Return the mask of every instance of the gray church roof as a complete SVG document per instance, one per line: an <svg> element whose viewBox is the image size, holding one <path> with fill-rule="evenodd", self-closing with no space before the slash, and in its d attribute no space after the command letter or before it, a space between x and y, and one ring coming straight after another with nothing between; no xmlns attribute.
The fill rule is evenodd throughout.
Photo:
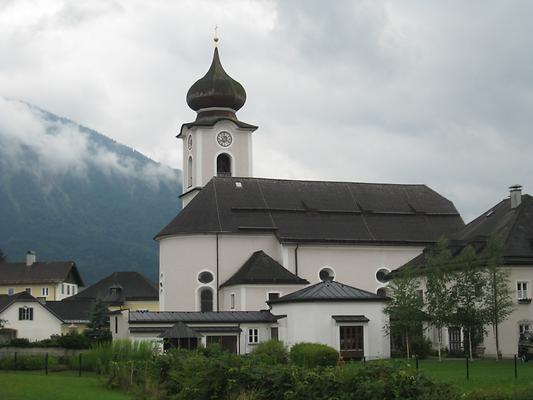
<svg viewBox="0 0 533 400"><path fill-rule="evenodd" d="M533 197L524 193L521 197L521 204L515 208L511 208L511 202L509 198L503 200L487 211L480 215L457 232L449 237L449 247L453 256L458 255L466 245L472 245L478 254L482 252L489 236L493 234L498 234L504 242L504 249L503 260L506 265L533 265ZM409 267L422 267L426 265L426 256L433 246L428 246L424 252L400 268Z"/></svg>
<svg viewBox="0 0 533 400"><path fill-rule="evenodd" d="M280 264L262 251L255 251L252 255L235 274L222 284L221 287L244 284L309 284L308 280L298 277L286 269Z"/></svg>
<svg viewBox="0 0 533 400"><path fill-rule="evenodd" d="M338 242L426 244L436 241L443 233L448 235L465 226L453 203L424 185L332 182L228 177L214 177L182 211L157 235L156 239L178 234L221 232L235 233L250 232L273 232L281 242Z"/></svg>
<svg viewBox="0 0 533 400"><path fill-rule="evenodd" d="M200 312L163 311L131 311L129 314L129 322L138 323L163 323L170 322L174 323L178 322L191 323L236 323L269 322L276 322L277 318L268 311L242 311Z"/></svg>
<svg viewBox="0 0 533 400"><path fill-rule="evenodd" d="M347 285L331 280L326 280L318 283L288 294L277 299L266 302L269 304L273 304L297 302L311 302L334 301L387 301L388 299L370 292Z"/></svg>

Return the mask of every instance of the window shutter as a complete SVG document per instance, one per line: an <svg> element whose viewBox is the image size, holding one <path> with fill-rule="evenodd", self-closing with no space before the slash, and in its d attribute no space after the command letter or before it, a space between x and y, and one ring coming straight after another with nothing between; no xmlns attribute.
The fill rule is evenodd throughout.
<svg viewBox="0 0 533 400"><path fill-rule="evenodd" d="M33 320L33 308L29 308L29 318L27 319L32 320Z"/></svg>
<svg viewBox="0 0 533 400"><path fill-rule="evenodd" d="M19 320L23 320L23 308L19 308Z"/></svg>

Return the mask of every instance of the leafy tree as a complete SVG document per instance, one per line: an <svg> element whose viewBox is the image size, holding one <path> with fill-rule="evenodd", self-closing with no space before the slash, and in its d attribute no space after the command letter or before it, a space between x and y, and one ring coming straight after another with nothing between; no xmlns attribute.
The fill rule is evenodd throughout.
<svg viewBox="0 0 533 400"><path fill-rule="evenodd" d="M111 341L112 337L109 327L109 311L107 305L99 298L97 298L93 306L90 317L90 322L88 325L88 329L85 333L88 337L95 341L100 342Z"/></svg>
<svg viewBox="0 0 533 400"><path fill-rule="evenodd" d="M453 310L453 299L451 295L450 283L451 279L450 266L452 258L451 252L448 248L448 240L443 236L437 243L435 248L429 256L428 261L426 275L426 310L429 315L431 324L437 329L438 341L438 351L439 361L442 361L441 348L442 350L442 334L443 328L449 324L451 320L451 310Z"/></svg>
<svg viewBox="0 0 533 400"><path fill-rule="evenodd" d="M487 285L487 289L484 293L484 301L487 314L487 321L492 327L495 339L496 351L496 358L498 361L500 352L499 341L499 326L513 311L514 307L512 299L512 294L510 278L510 270L503 268L503 242L500 237L496 235L492 235L488 240L483 253L482 253Z"/></svg>
<svg viewBox="0 0 533 400"><path fill-rule="evenodd" d="M8 321L4 319L1 319L0 317L0 329L3 329L7 323Z"/></svg>
<svg viewBox="0 0 533 400"><path fill-rule="evenodd" d="M7 261L7 257L0 248L0 263Z"/></svg>
<svg viewBox="0 0 533 400"><path fill-rule="evenodd" d="M410 343L411 337L415 335L419 329L424 318L423 305L423 298L419 295L420 278L410 270L406 270L395 276L388 288L390 292L391 300L383 310L390 317L390 321L384 328L390 336L391 330L398 330L404 336L407 358L410 358Z"/></svg>
<svg viewBox="0 0 533 400"><path fill-rule="evenodd" d="M456 268L452 276L450 287L452 295L451 299L455 304L455 310L450 322L463 328L463 332L467 333L468 354L472 359L473 351L472 346L474 334L477 332L483 331L486 320L486 312L483 293L486 289L484 283L484 271L480 264L475 251L471 245L465 247L456 259Z"/></svg>

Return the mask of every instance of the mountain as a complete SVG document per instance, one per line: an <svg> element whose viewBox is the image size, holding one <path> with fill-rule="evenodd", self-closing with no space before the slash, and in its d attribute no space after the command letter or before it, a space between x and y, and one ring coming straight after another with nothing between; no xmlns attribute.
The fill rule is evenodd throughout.
<svg viewBox="0 0 533 400"><path fill-rule="evenodd" d="M178 190L181 185L181 172L157 163L131 148L118 143L95 131L28 104L0 98L0 248L11 261L22 260L28 250L36 250L38 260L72 260L76 262L86 283L90 283L114 271L132 270L140 272L157 282L158 260L158 246L152 237L179 212Z"/></svg>

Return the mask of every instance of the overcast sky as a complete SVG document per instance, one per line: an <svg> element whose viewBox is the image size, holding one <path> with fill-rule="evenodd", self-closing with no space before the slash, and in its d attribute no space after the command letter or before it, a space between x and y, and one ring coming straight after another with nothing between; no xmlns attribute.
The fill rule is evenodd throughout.
<svg viewBox="0 0 533 400"><path fill-rule="evenodd" d="M213 50L213 26L219 26L221 60L227 72L244 85L249 99L238 115L241 120L260 126L254 135L255 176L310 179L427 184L453 201L467 221L507 196L507 186L520 182L526 192L533 193L533 1L526 1L323 1L281 1L33 0L0 0L0 96L23 100L94 129L172 167L182 167L176 134L181 124L195 119L195 113L186 106L185 97L188 88L208 70Z"/></svg>

